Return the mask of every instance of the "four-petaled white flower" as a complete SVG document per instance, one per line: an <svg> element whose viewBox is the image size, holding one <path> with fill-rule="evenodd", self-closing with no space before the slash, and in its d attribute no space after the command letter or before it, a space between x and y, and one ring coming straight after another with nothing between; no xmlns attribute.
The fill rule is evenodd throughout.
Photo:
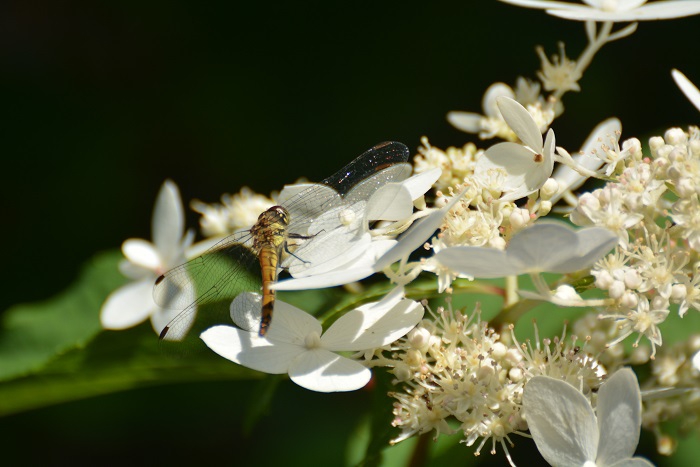
<svg viewBox="0 0 700 467"><path fill-rule="evenodd" d="M564 274L589 268L599 259L616 245L618 240L616 235L607 229L595 227L575 231L562 223L552 222L540 222L521 231L514 236L505 250L484 247L464 246L446 248L435 254L435 260L452 271L478 278L496 278L531 273L551 272Z"/></svg>
<svg viewBox="0 0 700 467"><path fill-rule="evenodd" d="M274 284L275 290L298 290L322 288L346 284L364 279L380 269L376 267L376 262L397 244L396 236L404 230L412 221L414 202L422 197L441 175L441 170L436 168L413 176L400 182L386 184L376 191L366 203L360 216L348 209L349 214L345 227L337 228L328 235L320 235L301 246L283 264L294 278ZM334 210L325 213L314 222L318 224L321 232L328 219L344 215ZM397 230L370 229L370 225L376 221L387 222L397 226ZM284 199L287 195L283 189L279 199ZM307 235L315 235L317 231L312 231ZM352 197L352 192L344 197ZM422 241L429 237L431 231Z"/></svg>
<svg viewBox="0 0 700 467"><path fill-rule="evenodd" d="M534 376L524 387L523 405L528 426L539 451L549 464L555 466L582 466L586 467L621 466L652 466L650 462L640 457L632 457L639 441L641 422L641 395L636 376L630 368L623 368L612 375L599 389L595 413L590 401L575 388L566 382L546 376Z"/></svg>
<svg viewBox="0 0 700 467"><path fill-rule="evenodd" d="M678 86L692 104L700 111L700 91L684 74L674 68L672 71L672 76L674 80Z"/></svg>
<svg viewBox="0 0 700 467"><path fill-rule="evenodd" d="M580 152L572 157L573 161L584 169L592 171L598 170L604 164L604 147L617 146L621 133L621 122L616 118L609 118L596 126L584 143ZM588 178L566 165L561 164L555 169L552 177L558 182L559 188L557 192L549 201L554 203L564 196L566 201L575 206L578 200L571 192L581 186Z"/></svg>
<svg viewBox="0 0 700 467"><path fill-rule="evenodd" d="M137 325L150 317L154 329L158 334L177 314L179 310L166 310L159 307L153 300L153 290L155 279L169 269L185 262L185 251L192 242L193 236L191 231L184 235L184 211L177 186L168 179L159 192L154 209L152 220L153 243L140 239L127 239L122 246L122 252L127 259L120 264L121 273L134 280L111 293L102 307L100 317L103 328L117 330L125 329Z"/></svg>
<svg viewBox="0 0 700 467"><path fill-rule="evenodd" d="M503 195L499 200L506 201L513 201L524 197L540 189L551 175L553 170L554 162L555 139L553 130L548 131L544 143L538 126L528 111L515 100L503 96L496 99L498 106L504 119L522 142L522 144L507 142L500 143L490 147L476 163L475 176L480 179L488 179L490 171L497 171L503 173L505 177L502 189Z"/></svg>
<svg viewBox="0 0 700 467"><path fill-rule="evenodd" d="M548 14L566 19L581 21L614 22L629 22L670 19L694 15L700 13L700 1L658 1L647 4L647 0L582 0L585 5L551 0L499 0L503 2L528 8L544 9Z"/></svg>
<svg viewBox="0 0 700 467"><path fill-rule="evenodd" d="M291 380L302 387L319 392L352 391L365 386L372 376L370 370L357 361L337 354L344 351L361 351L381 347L395 341L410 331L423 318L423 307L420 303L403 298L403 289L397 288L380 301L366 304L349 312L337 320L324 332L316 318L297 308L278 300L275 304L275 316L265 337L259 337L260 296L252 293L240 294L231 304L231 316L237 327L222 325L212 327L202 333L201 338L214 352L229 360L252 369L273 374L289 374Z"/></svg>

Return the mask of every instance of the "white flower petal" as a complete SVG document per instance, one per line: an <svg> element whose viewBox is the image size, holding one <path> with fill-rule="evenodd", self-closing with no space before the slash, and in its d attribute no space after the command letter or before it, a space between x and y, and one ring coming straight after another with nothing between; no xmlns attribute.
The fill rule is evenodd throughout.
<svg viewBox="0 0 700 467"><path fill-rule="evenodd" d="M610 118L597 125L584 143L579 154L572 156L573 160L578 164L583 167L590 170L596 170L602 166L603 161L592 154L596 153L601 154L603 145L610 145L612 137L617 141L621 130L621 122L616 118ZM567 166L562 164L557 167L554 171L553 176L559 184L560 188L557 194L550 199L551 203L556 203L562 196L566 190L576 190L588 179Z"/></svg>
<svg viewBox="0 0 700 467"><path fill-rule="evenodd" d="M378 259L374 267L375 272L379 272L396 261L408 255L422 245L433 235L440 226L444 217L449 211L459 200L463 196L463 192L456 196L444 207L431 213L427 216L414 223L409 230L402 235L397 244Z"/></svg>
<svg viewBox="0 0 700 467"><path fill-rule="evenodd" d="M611 250L613 249L618 242L618 238L616 234L604 228L594 227L582 229L576 232L577 242L576 256L571 258L564 263L548 271L550 272L569 273L589 268Z"/></svg>
<svg viewBox="0 0 700 467"><path fill-rule="evenodd" d="M497 100L499 97L504 96L515 100L515 93L509 85L500 82L496 82L489 86L482 99L482 109L484 110L484 114L488 117L497 118L501 118L502 115L498 107Z"/></svg>
<svg viewBox="0 0 700 467"><path fill-rule="evenodd" d="M642 407L640 390L635 373L630 368L624 368L614 373L600 388L598 394L597 411L600 434L600 442L596 462L600 465L610 465L616 462L633 456L639 441L641 422L641 411Z"/></svg>
<svg viewBox="0 0 700 467"><path fill-rule="evenodd" d="M511 261L505 251L500 250L493 248L466 246L444 248L433 257L442 265L452 271L478 278L496 278L522 274L525 272L524 265L517 263Z"/></svg>
<svg viewBox="0 0 700 467"><path fill-rule="evenodd" d="M517 233L513 238L507 248L508 257L509 259L525 266L527 272L553 272L560 267L565 267L568 260L576 255L577 237L576 232L560 223L552 222L540 222Z"/></svg>
<svg viewBox="0 0 700 467"><path fill-rule="evenodd" d="M379 347L393 342L407 333L423 318L423 307L420 303L407 299L403 299L403 288L398 287L379 302L367 304L347 313L336 321L324 334L321 339L324 347L330 350L339 351L356 351Z"/></svg>
<svg viewBox="0 0 700 467"><path fill-rule="evenodd" d="M372 243L371 235L367 232L359 233L344 229L336 229L325 235L320 235L294 251L294 256L284 263L291 275L297 278L321 274L332 271L345 264L363 255Z"/></svg>
<svg viewBox="0 0 700 467"><path fill-rule="evenodd" d="M184 230L184 212L178 188L172 180L166 180L163 184L160 190L156 201L152 219L152 230L153 242L156 247L162 256L168 256L168 258L162 258L167 262L171 256L175 256L179 253L181 240Z"/></svg>
<svg viewBox="0 0 700 467"><path fill-rule="evenodd" d="M134 264L154 272L161 268L162 262L159 254L154 245L147 241L142 239L128 239L122 243L122 252L127 259Z"/></svg>
<svg viewBox="0 0 700 467"><path fill-rule="evenodd" d="M359 281L375 273L374 267L369 266L347 269L341 269L311 276L289 279L277 282L273 285L273 289L286 291L295 290L315 289L331 287Z"/></svg>
<svg viewBox="0 0 700 467"><path fill-rule="evenodd" d="M534 376L524 387L523 404L528 426L539 451L550 465L582 465L587 461L594 461L598 444L598 427L592 407L586 398L578 391L566 382L545 376Z"/></svg>
<svg viewBox="0 0 700 467"><path fill-rule="evenodd" d="M505 96L501 96L496 100L499 109L505 121L523 143L534 151L539 153L543 146L542 139L542 135L537 124L529 112L519 103L513 99Z"/></svg>
<svg viewBox="0 0 700 467"><path fill-rule="evenodd" d="M700 111L700 91L684 74L674 68L672 71L672 76L677 85L685 95L692 104Z"/></svg>
<svg viewBox="0 0 700 467"><path fill-rule="evenodd" d="M296 357L305 352L304 348L296 345L279 342L272 343L268 339L259 337L256 333L247 332L233 327L220 325L205 330L200 336L207 346L221 356L235 363L263 372L273 374L283 374L287 372Z"/></svg>
<svg viewBox="0 0 700 467"><path fill-rule="evenodd" d="M548 14L566 19L581 21L614 22L624 22L658 20L677 18L700 14L700 2L694 1L664 1L645 5L635 9L626 11L614 11L610 12L588 8L582 8L578 9L568 8L566 10L552 9L547 10Z"/></svg>
<svg viewBox="0 0 700 467"><path fill-rule="evenodd" d="M365 219L369 221L381 220L396 221L410 217L413 211L413 199L410 192L401 183L391 183L383 186L374 193L367 204L367 208L365 212Z"/></svg>
<svg viewBox="0 0 700 467"><path fill-rule="evenodd" d="M481 129L481 121L484 117L481 115L476 113L457 111L452 111L447 114L447 121L456 128L469 133L478 133Z"/></svg>
<svg viewBox="0 0 700 467"><path fill-rule="evenodd" d="M442 173L442 170L438 168L433 168L427 171L414 175L402 182L402 184L409 192L412 200L415 200L424 195L435 183L440 177Z"/></svg>
<svg viewBox="0 0 700 467"><path fill-rule="evenodd" d="M297 357L289 369L289 377L298 385L314 391L323 392L353 391L364 387L369 381L371 377L371 371L357 362L343 357L324 349L316 348L305 352Z"/></svg>
<svg viewBox="0 0 700 467"><path fill-rule="evenodd" d="M101 324L104 329L120 330L132 327L146 320L157 308L152 296L153 284L153 278L149 278L136 282L129 283L121 287L109 295L102 307L100 315Z"/></svg>
<svg viewBox="0 0 700 467"><path fill-rule="evenodd" d="M287 303L277 300L275 303L273 319L267 334L267 339L276 343L281 342L303 346L307 335L314 332L320 336L322 332L322 328L318 320L309 314ZM238 295L230 305L231 318L236 325L256 335L259 329L262 295L250 292L245 292Z"/></svg>

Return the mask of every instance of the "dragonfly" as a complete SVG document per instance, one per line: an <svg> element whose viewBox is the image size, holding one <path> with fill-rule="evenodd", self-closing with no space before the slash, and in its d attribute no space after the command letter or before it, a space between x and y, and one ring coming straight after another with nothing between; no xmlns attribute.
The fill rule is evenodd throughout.
<svg viewBox="0 0 700 467"><path fill-rule="evenodd" d="M156 279L153 294L155 302L163 308L182 310L161 332L160 340L182 341L190 330L199 309L205 305L217 303L229 303L239 294L246 291L262 292L261 318L258 332L261 337L266 334L272 321L275 299L273 284L277 281L280 270L303 271L312 265L318 270L335 265L344 251L339 245L344 239L349 240L359 232L347 227L355 218L362 218L367 201L378 190L389 183L403 181L411 175L412 167L407 161L410 154L407 146L397 142L385 142L374 146L331 176L316 184L307 184L292 190L274 206L261 213L252 228L236 232L217 243L200 256L170 270Z"/></svg>

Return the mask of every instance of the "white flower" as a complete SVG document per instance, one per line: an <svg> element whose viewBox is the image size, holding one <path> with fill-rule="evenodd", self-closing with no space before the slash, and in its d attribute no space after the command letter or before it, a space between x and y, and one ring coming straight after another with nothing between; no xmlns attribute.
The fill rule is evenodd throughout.
<svg viewBox="0 0 700 467"><path fill-rule="evenodd" d="M617 244L617 236L608 230L601 228L589 228L576 231L561 223L549 222L540 222L519 232L514 236L505 250L468 246L461 246L444 249L435 255L435 260L452 271L478 278L494 278L541 272L568 273L589 268L599 259Z"/></svg>
<svg viewBox="0 0 700 467"><path fill-rule="evenodd" d="M496 103L496 99L501 96L515 98L515 94L511 87L504 83L497 82L492 84L486 91L482 99L482 107L484 115L470 112L456 111L452 111L447 114L447 118L448 122L458 129L470 133L479 134L480 139L488 139L497 136L507 140L514 140L514 135L505 123Z"/></svg>
<svg viewBox="0 0 700 467"><path fill-rule="evenodd" d="M588 399L571 385L563 381L545 376L536 376L529 380L524 389L523 404L528 425L539 451L549 464L555 466L570 466L599 467L615 465L636 466L652 466L651 462L639 457L632 457L639 441L641 422L641 395L636 376L630 368L623 368L611 376L599 389L596 409L597 417Z"/></svg>
<svg viewBox="0 0 700 467"><path fill-rule="evenodd" d="M221 196L221 203L208 204L198 200L194 200L190 203L193 210L201 214L200 225L202 233L205 237L213 237L222 238L233 233L238 230L252 227L257 220L260 213L266 210L275 204L274 200L263 195L255 193L249 187L244 187L235 195L225 194Z"/></svg>
<svg viewBox="0 0 700 467"><path fill-rule="evenodd" d="M528 8L545 9L548 14L559 17L578 21L623 22L669 19L694 15L700 13L700 1L659 1L648 4L646 0L582 0L585 5L549 0L499 0L506 3Z"/></svg>
<svg viewBox="0 0 700 467"><path fill-rule="evenodd" d="M321 325L314 317L303 311L279 300L275 304L275 317L265 338L258 336L260 308L260 296L252 293L241 294L231 303L231 316L238 328L222 325L207 329L200 336L207 346L223 357L241 365L260 371L273 374L289 374L291 380L303 387L318 392L352 391L365 386L372 376L370 370L357 361L337 354L343 351L361 351L386 345L405 335L423 318L423 307L420 303L403 298L403 289L397 288L379 302L369 303L349 312L337 320L324 333Z"/></svg>
<svg viewBox="0 0 700 467"><path fill-rule="evenodd" d="M102 326L106 329L125 329L136 325L150 317L154 329L158 334L177 314L179 310L165 310L157 306L153 299L154 280L166 271L185 261L185 249L191 244L193 236L191 232L183 236L184 230L184 211L177 186L168 179L159 191L152 218L152 227L153 243L140 239L127 239L122 246L122 251L127 260L120 264L121 273L134 280L111 293L102 307L100 317Z"/></svg>
<svg viewBox="0 0 700 467"><path fill-rule="evenodd" d="M580 166L588 170L594 171L600 168L604 162L603 155L605 146L617 146L620 137L621 129L621 122L615 118L610 118L597 125L584 143L579 154L573 156L574 162ZM550 200L553 204L562 197L566 196L566 200L571 202L570 204L576 205L575 197L569 193L578 188L586 181L588 177L582 175L571 168L563 164L554 169L553 178L559 183L559 190Z"/></svg>
<svg viewBox="0 0 700 467"><path fill-rule="evenodd" d="M497 144L489 148L477 162L475 172L476 177L483 180L488 178L490 172L495 171L505 174L505 178L502 190L504 194L500 199L504 201L512 201L526 196L540 189L551 175L553 170L554 159L555 139L553 131L549 129L544 144L539 127L528 111L521 105L514 100L506 97L499 97L497 102L504 119L522 142L522 144L507 142Z"/></svg>
<svg viewBox="0 0 700 467"><path fill-rule="evenodd" d="M692 104L700 111L700 91L684 74L674 68L672 71L672 76L674 80L678 86Z"/></svg>
<svg viewBox="0 0 700 467"><path fill-rule="evenodd" d="M335 229L329 234L313 238L294 251L283 265L287 267L293 279L281 281L274 285L275 290L295 290L320 288L340 285L360 280L369 276L380 269L376 267L377 260L397 244L396 236L404 231L412 221L414 201L420 199L440 176L441 171L435 168L396 183L389 183L383 186L372 195L362 210L361 215L351 212L346 225ZM324 225L333 223L332 218L336 218L344 213L330 210L314 221L322 232ZM390 222L389 227L370 228L370 223L381 221ZM344 197L352 197L352 191ZM280 198L285 196L284 190ZM310 236L316 232L309 232Z"/></svg>

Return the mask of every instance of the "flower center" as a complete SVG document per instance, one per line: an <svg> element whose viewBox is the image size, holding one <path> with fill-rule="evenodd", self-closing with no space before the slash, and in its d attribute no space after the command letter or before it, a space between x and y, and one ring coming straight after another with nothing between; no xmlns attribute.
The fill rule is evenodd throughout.
<svg viewBox="0 0 700 467"><path fill-rule="evenodd" d="M308 334L307 334L305 338L304 344L307 349L312 349L320 347L321 342L320 335L316 332L312 332Z"/></svg>

